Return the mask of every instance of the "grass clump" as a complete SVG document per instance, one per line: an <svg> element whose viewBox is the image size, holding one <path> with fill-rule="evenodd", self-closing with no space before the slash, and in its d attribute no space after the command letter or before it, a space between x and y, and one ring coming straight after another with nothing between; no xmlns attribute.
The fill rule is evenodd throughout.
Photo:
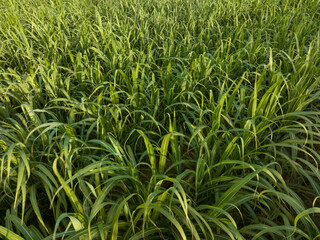
<svg viewBox="0 0 320 240"><path fill-rule="evenodd" d="M67 0L0 1L0 181L0 238L13 239L213 239L314 239L320 238L320 173L318 168L320 135L319 83L320 79L320 4L318 0L296 1L175 0L91 1Z"/></svg>

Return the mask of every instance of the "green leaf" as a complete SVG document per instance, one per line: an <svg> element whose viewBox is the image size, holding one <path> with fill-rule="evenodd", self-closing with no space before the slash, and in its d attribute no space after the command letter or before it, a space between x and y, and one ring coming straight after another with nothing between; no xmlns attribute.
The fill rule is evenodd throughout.
<svg viewBox="0 0 320 240"><path fill-rule="evenodd" d="M26 240L8 229L2 226L0 226L0 234L4 237L6 238L4 239L13 240Z"/></svg>
<svg viewBox="0 0 320 240"><path fill-rule="evenodd" d="M145 134L143 131L139 130L136 131L143 137L147 150L150 162L152 167L152 171L155 173L157 172L156 161L156 159L154 151L152 144L151 144L149 139Z"/></svg>
<svg viewBox="0 0 320 240"><path fill-rule="evenodd" d="M254 177L258 175L259 173L263 171L271 165L275 164L273 163L271 163L267 165L258 169L244 177L239 181L235 183L225 192L223 194L217 201L215 204L216 208L217 207L225 206L232 197L246 184Z"/></svg>

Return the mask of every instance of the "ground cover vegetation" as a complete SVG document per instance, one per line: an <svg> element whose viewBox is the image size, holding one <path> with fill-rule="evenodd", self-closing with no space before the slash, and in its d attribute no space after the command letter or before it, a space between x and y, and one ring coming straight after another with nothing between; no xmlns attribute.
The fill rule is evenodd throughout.
<svg viewBox="0 0 320 240"><path fill-rule="evenodd" d="M0 0L0 238L21 240L78 239L314 239L320 238L320 144L320 90L320 4L318 0L214 0L98 0Z"/></svg>

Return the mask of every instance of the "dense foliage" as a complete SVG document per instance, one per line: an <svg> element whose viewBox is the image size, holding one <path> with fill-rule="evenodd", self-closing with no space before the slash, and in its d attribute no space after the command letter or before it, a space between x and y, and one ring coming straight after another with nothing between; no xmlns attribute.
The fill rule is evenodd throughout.
<svg viewBox="0 0 320 240"><path fill-rule="evenodd" d="M0 0L0 238L21 240L78 239L313 239L320 238L320 110L320 4L319 0L130 0Z"/></svg>

